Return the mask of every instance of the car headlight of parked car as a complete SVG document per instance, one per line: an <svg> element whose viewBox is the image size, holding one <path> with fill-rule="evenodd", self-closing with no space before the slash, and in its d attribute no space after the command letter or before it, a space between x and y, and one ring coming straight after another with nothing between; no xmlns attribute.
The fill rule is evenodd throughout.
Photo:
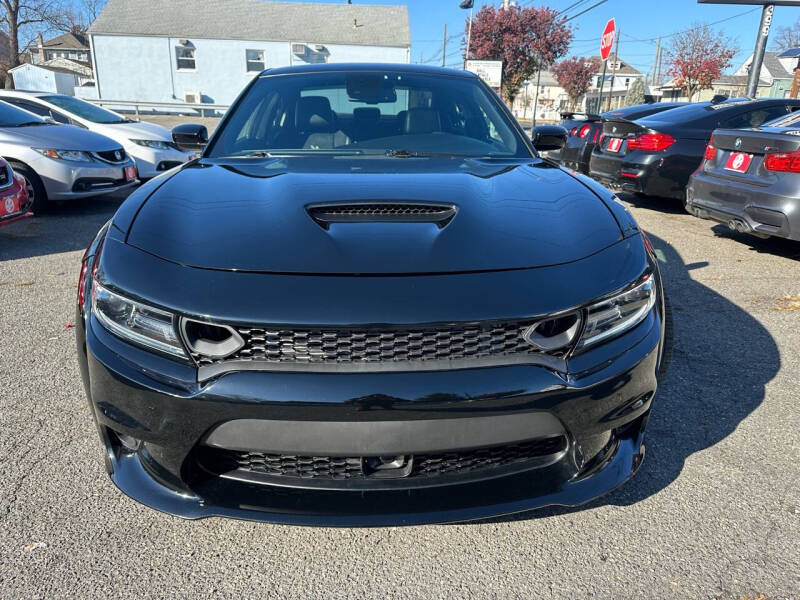
<svg viewBox="0 0 800 600"><path fill-rule="evenodd" d="M90 162L93 160L90 154L86 152L77 150L54 149L46 148L31 148L39 153L52 159L79 162Z"/></svg>
<svg viewBox="0 0 800 600"><path fill-rule="evenodd" d="M655 305L657 290L656 282L652 273L648 273L624 291L589 306L586 315L586 323L581 337L576 348L581 349L619 335L631 329L643 321Z"/></svg>
<svg viewBox="0 0 800 600"><path fill-rule="evenodd" d="M95 280L92 289L92 312L99 322L111 333L134 344L182 358L187 358L174 324L174 315L170 313L124 297L106 288Z"/></svg>
<svg viewBox="0 0 800 600"><path fill-rule="evenodd" d="M132 142L140 146L148 147L152 149L161 150L166 150L177 149L177 146L171 142L159 140L131 139Z"/></svg>

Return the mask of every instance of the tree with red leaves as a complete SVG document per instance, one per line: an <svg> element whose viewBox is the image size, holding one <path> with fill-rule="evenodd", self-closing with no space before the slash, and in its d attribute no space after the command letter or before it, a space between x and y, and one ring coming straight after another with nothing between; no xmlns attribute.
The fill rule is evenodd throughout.
<svg viewBox="0 0 800 600"><path fill-rule="evenodd" d="M593 75L599 71L600 62L596 59L590 59L582 57L574 57L564 60L554 65L551 70L558 83L567 93L570 99L572 108L576 106L582 97L590 88Z"/></svg>
<svg viewBox="0 0 800 600"><path fill-rule="evenodd" d="M534 7L524 8L513 6L504 9L486 5L477 12L472 22L470 53L469 59L490 60L503 60L502 94L511 106L523 82L530 78L537 68L546 68L566 53L573 36L572 30L565 22L567 17L559 16L559 12L547 7Z"/></svg>
<svg viewBox="0 0 800 600"><path fill-rule="evenodd" d="M704 89L710 89L714 80L720 77L722 70L730 67L732 58L737 52L735 45L720 32L714 32L706 25L694 25L693 27L673 37L671 44L667 51L668 68L667 73L674 78L676 85L683 89L690 101L696 93Z"/></svg>

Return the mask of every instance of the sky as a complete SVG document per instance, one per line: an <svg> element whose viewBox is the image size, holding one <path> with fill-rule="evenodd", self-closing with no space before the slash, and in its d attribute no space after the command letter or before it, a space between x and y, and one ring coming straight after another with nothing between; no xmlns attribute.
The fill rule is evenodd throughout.
<svg viewBox="0 0 800 600"><path fill-rule="evenodd" d="M712 27L721 30L735 42L740 50L733 60L733 68L737 67L752 53L762 8L755 6L698 4L695 0L608 0L604 3L570 22L575 28L574 40L568 55L586 56L599 54L599 40L607 19L614 17L620 36L619 54L622 59L645 73L652 71L656 45L655 38L659 35L665 36L689 28L695 23L711 23L728 19ZM462 63L460 42L469 11L458 9L459 0L352 0L354 4L408 5L412 37L411 61L440 65L443 33L443 26L447 25L448 37L455 36L447 43L446 66L460 67ZM774 14L772 34L779 26L793 24L800 16L800 7L777 7ZM537 6L546 5L558 10L564 10L577 0L517 0L524 6ZM586 0L582 7L567 12L572 15L594 4L598 0ZM500 1L475 0L475 10L485 4L501 5ZM315 2L331 2L331 0L303 0Z"/></svg>

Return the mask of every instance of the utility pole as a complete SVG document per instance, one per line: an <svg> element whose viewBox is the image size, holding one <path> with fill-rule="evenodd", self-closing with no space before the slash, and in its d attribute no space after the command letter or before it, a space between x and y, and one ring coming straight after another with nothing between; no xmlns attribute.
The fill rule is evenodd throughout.
<svg viewBox="0 0 800 600"><path fill-rule="evenodd" d="M657 70L660 52L661 50L661 38L660 35L657 39L656 51L655 54L654 63L652 71L652 82L654 85L658 85L656 78L657 74Z"/></svg>
<svg viewBox="0 0 800 600"><path fill-rule="evenodd" d="M757 87L759 79L769 32L771 25L774 9L774 4L766 4L763 8L756 43L748 77L746 95L754 99L757 95Z"/></svg>
<svg viewBox="0 0 800 600"><path fill-rule="evenodd" d="M445 67L446 57L447 34L447 25L445 22L444 27L443 39L442 58L442 67Z"/></svg>
<svg viewBox="0 0 800 600"><path fill-rule="evenodd" d="M603 95L603 91L605 79L606 74L607 60L603 60L603 68L600 82L599 93L599 100L597 104L597 113L600 113L602 111Z"/></svg>
<svg viewBox="0 0 800 600"><path fill-rule="evenodd" d="M620 34L620 30L617 28L616 35L614 57L614 62L612 66L612 73L609 96L608 105L608 110L611 110L611 105L613 94L616 73L619 62L618 54Z"/></svg>
<svg viewBox="0 0 800 600"><path fill-rule="evenodd" d="M534 97L534 101L532 121L532 127L536 127L536 116L538 104L538 95L540 87L541 63L541 59L537 66L537 82Z"/></svg>

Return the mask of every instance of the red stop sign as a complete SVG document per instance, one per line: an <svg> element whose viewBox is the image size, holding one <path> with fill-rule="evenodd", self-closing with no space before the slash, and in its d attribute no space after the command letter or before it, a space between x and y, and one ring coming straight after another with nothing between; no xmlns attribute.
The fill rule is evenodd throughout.
<svg viewBox="0 0 800 600"><path fill-rule="evenodd" d="M600 51L601 59L605 61L609 57L615 36L615 21L612 17L607 23L603 31L602 38L601 36Z"/></svg>

